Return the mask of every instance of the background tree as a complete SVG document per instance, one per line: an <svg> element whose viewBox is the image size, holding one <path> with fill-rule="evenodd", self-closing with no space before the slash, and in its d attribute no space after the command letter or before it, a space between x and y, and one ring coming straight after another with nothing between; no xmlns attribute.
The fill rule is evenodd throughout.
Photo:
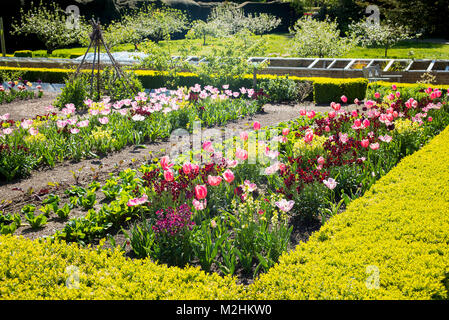
<svg viewBox="0 0 449 320"><path fill-rule="evenodd" d="M354 39L348 37L344 38L340 36L340 32L336 21L332 21L328 18L323 21L319 21L308 16L306 16L298 20L290 31L294 35L292 50L296 55L303 57L318 57L322 58L326 56L332 57L342 55L352 49L355 45Z"/></svg>
<svg viewBox="0 0 449 320"><path fill-rule="evenodd" d="M369 23L364 20L359 21L359 22L349 25L349 32L357 41L361 45L365 47L382 47L385 51L385 57L388 57L388 49L392 47L400 41L406 40L412 38L413 35L409 32L408 28L398 24L393 24L392 22L388 21L376 24L377 23Z"/></svg>
<svg viewBox="0 0 449 320"><path fill-rule="evenodd" d="M20 22L15 20L12 25L12 35L36 35L39 40L45 45L48 54L51 54L55 49L64 47L70 44L79 42L80 27L84 22L84 18L80 16L77 24L72 25L66 21L68 17L64 10L61 9L58 4L51 2L47 7L41 0L40 4L36 7L32 1L30 10L26 12L21 8L20 15Z"/></svg>
<svg viewBox="0 0 449 320"><path fill-rule="evenodd" d="M264 13L259 14L249 15L245 18L245 27L253 33L257 35L261 35L267 33L271 31L280 25L281 19L271 15Z"/></svg>
<svg viewBox="0 0 449 320"><path fill-rule="evenodd" d="M212 22L206 22L202 20L196 20L192 22L191 27L186 36L186 38L197 39L203 39L203 45L206 45L206 37L209 36L213 37L217 37L219 33L217 26Z"/></svg>

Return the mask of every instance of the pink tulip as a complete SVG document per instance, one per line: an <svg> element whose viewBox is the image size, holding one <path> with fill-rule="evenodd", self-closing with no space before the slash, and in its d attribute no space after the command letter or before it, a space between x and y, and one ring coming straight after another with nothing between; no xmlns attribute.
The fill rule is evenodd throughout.
<svg viewBox="0 0 449 320"><path fill-rule="evenodd" d="M210 176L209 174L208 179L208 181L209 185L213 186L217 186L220 185L221 181L222 181L222 177L218 176Z"/></svg>
<svg viewBox="0 0 449 320"><path fill-rule="evenodd" d="M249 132L243 131L240 133L240 137L243 141L247 141L249 136L248 133Z"/></svg>
<svg viewBox="0 0 449 320"><path fill-rule="evenodd" d="M367 148L369 145L369 141L368 139L364 139L361 141L361 145L363 148Z"/></svg>
<svg viewBox="0 0 449 320"><path fill-rule="evenodd" d="M378 99L380 98L380 93L378 92L377 91L374 95L375 98Z"/></svg>
<svg viewBox="0 0 449 320"><path fill-rule="evenodd" d="M278 162L276 162L276 163L266 168L265 169L265 174L267 175L271 175L275 173L279 170L280 170L281 166L282 165Z"/></svg>
<svg viewBox="0 0 449 320"><path fill-rule="evenodd" d="M324 165L325 161L325 159L321 156L317 159L317 163L320 165Z"/></svg>
<svg viewBox="0 0 449 320"><path fill-rule="evenodd" d="M370 125L370 121L368 119L364 119L362 123L365 128L369 127Z"/></svg>
<svg viewBox="0 0 449 320"><path fill-rule="evenodd" d="M353 110L351 113L351 116L355 118L359 117L358 116L357 110Z"/></svg>
<svg viewBox="0 0 449 320"><path fill-rule="evenodd" d="M160 163L163 170L166 171L170 169L170 168L174 166L174 164L170 162L170 160L168 156L164 156L163 158L162 156Z"/></svg>
<svg viewBox="0 0 449 320"><path fill-rule="evenodd" d="M192 164L190 163L185 163L184 165L183 163L182 169L184 173L184 174L189 175L191 173L192 169Z"/></svg>
<svg viewBox="0 0 449 320"><path fill-rule="evenodd" d="M330 132L330 127L329 126L325 126L325 132Z"/></svg>
<svg viewBox="0 0 449 320"><path fill-rule="evenodd" d="M258 130L261 128L261 124L257 121L256 120L253 124L253 129L257 131Z"/></svg>
<svg viewBox="0 0 449 320"><path fill-rule="evenodd" d="M336 112L335 111L332 111L328 112L328 116L331 120L332 119L336 117Z"/></svg>
<svg viewBox="0 0 449 320"><path fill-rule="evenodd" d="M228 170L225 170L223 174L223 178L224 178L226 182L231 183L232 183L235 177L233 173L230 169L226 169Z"/></svg>
<svg viewBox="0 0 449 320"><path fill-rule="evenodd" d="M3 128L3 133L6 135L8 135L12 133L13 131L13 129L11 128L5 128L4 130Z"/></svg>
<svg viewBox="0 0 449 320"><path fill-rule="evenodd" d="M309 110L311 111L307 112L307 116L309 119L313 119L316 115L316 112L313 110Z"/></svg>
<svg viewBox="0 0 449 320"><path fill-rule="evenodd" d="M103 117L98 119L101 124L107 124L109 121L108 117Z"/></svg>
<svg viewBox="0 0 449 320"><path fill-rule="evenodd" d="M286 128L282 129L282 134L283 136L287 136L289 134L290 130L289 128Z"/></svg>
<svg viewBox="0 0 449 320"><path fill-rule="evenodd" d="M337 182L332 178L328 178L327 180L323 180L323 183L331 190L332 190L337 186L338 182Z"/></svg>
<svg viewBox="0 0 449 320"><path fill-rule="evenodd" d="M194 208L198 211L204 210L206 208L207 204L207 200L204 200L203 202L196 199L193 199L193 204Z"/></svg>
<svg viewBox="0 0 449 320"><path fill-rule="evenodd" d="M245 180L243 185L240 185L241 188L248 191L248 192L252 192L256 190L257 189L257 185L255 183L251 183L249 180Z"/></svg>
<svg viewBox="0 0 449 320"><path fill-rule="evenodd" d="M205 141L203 144L202 148L207 152L214 152L214 147L213 149L212 142L210 141Z"/></svg>
<svg viewBox="0 0 449 320"><path fill-rule="evenodd" d="M305 116L307 112L306 111L305 109L301 109L300 108L299 113L301 116Z"/></svg>
<svg viewBox="0 0 449 320"><path fill-rule="evenodd" d="M164 179L168 182L170 182L174 180L174 175L172 170L171 169L169 170L164 171Z"/></svg>
<svg viewBox="0 0 449 320"><path fill-rule="evenodd" d="M347 103L348 99L344 94L342 97L341 95L341 100L343 103Z"/></svg>
<svg viewBox="0 0 449 320"><path fill-rule="evenodd" d="M83 127L87 127L89 124L89 120L85 120L78 122L77 126L81 128Z"/></svg>
<svg viewBox="0 0 449 320"><path fill-rule="evenodd" d="M77 128L73 128L69 130L71 131L70 132L73 134L78 134L80 130Z"/></svg>
<svg viewBox="0 0 449 320"><path fill-rule="evenodd" d="M39 132L38 128L31 127L29 130L30 135L35 136L39 133Z"/></svg>
<svg viewBox="0 0 449 320"><path fill-rule="evenodd" d="M339 134L339 138L340 142L344 144L348 142L349 138L348 139L348 134L346 133L341 133L341 131Z"/></svg>
<svg viewBox="0 0 449 320"><path fill-rule="evenodd" d="M276 206L281 210L285 212L286 212L290 211L293 207L295 202L292 200L288 201L285 199L281 199L283 200L277 201L275 202Z"/></svg>
<svg viewBox="0 0 449 320"><path fill-rule="evenodd" d="M198 185L196 186L195 187L195 195L198 200L201 200L206 198L207 194L207 189L206 185Z"/></svg>
<svg viewBox="0 0 449 320"><path fill-rule="evenodd" d="M394 83L392 86L392 90L396 91L397 89L397 87Z"/></svg>
<svg viewBox="0 0 449 320"><path fill-rule="evenodd" d="M380 141L388 143L391 142L392 138L392 137L386 134L384 136L380 136L378 137Z"/></svg>
<svg viewBox="0 0 449 320"><path fill-rule="evenodd" d="M398 90L395 94L398 99L401 95L401 94Z"/></svg>
<svg viewBox="0 0 449 320"><path fill-rule="evenodd" d="M335 111L339 111L341 109L341 105L338 103L333 102L332 101L331 106Z"/></svg>
<svg viewBox="0 0 449 320"><path fill-rule="evenodd" d="M245 161L248 157L248 152L245 150L238 148L236 150L236 154L235 154L237 158L243 161Z"/></svg>
<svg viewBox="0 0 449 320"><path fill-rule="evenodd" d="M131 207L143 204L147 202L148 201L148 197L145 193L142 197L138 198L134 198L129 200L127 204L127 206Z"/></svg>
<svg viewBox="0 0 449 320"><path fill-rule="evenodd" d="M433 120L433 119L430 115L427 120L430 122L434 121Z"/></svg>
<svg viewBox="0 0 449 320"><path fill-rule="evenodd" d="M375 142L377 143L370 144L370 148L373 150L375 150L379 149L379 143Z"/></svg>

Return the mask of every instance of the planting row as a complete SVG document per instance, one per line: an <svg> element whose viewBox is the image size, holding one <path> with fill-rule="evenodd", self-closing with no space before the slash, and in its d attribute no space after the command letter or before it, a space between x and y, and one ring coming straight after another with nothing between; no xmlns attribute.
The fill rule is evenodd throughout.
<svg viewBox="0 0 449 320"><path fill-rule="evenodd" d="M57 116L54 109L50 106L48 115L17 121L9 120L9 113L0 117L0 180L10 180L28 175L32 169L45 165L52 167L57 163L67 159L80 160L87 157L93 157L121 149L127 145L138 145L144 142L169 137L173 129L182 128L192 130L194 122L199 122L204 126L219 125L255 113L261 109L261 104L258 100L258 94L251 89L242 88L236 92L226 89L221 90L208 86L204 87L194 86L188 90L182 89L170 92L163 88L149 95L141 93L133 99L126 99L112 103L107 98L97 103L89 99L84 102L89 111L87 115L77 114L74 104L67 104L62 110L63 116Z"/></svg>
<svg viewBox="0 0 449 320"><path fill-rule="evenodd" d="M25 80L21 81L8 81L6 88L0 83L0 104L13 102L15 100L23 100L27 99L40 98L43 96L43 92L41 86L39 85L36 86L37 92L32 91L27 89L27 87L31 87L32 83Z"/></svg>
<svg viewBox="0 0 449 320"><path fill-rule="evenodd" d="M84 217L73 218L52 238L86 243L103 238L114 230L118 230L129 220L132 227L121 230L128 239L123 245L123 250L129 244L135 255L150 258L169 265L199 264L205 270L219 270L224 274L233 274L238 271L248 275L255 275L272 267L289 247L292 230L301 222L309 225L318 220L323 223L330 217L338 213L354 199L362 195L381 177L393 168L403 157L416 151L432 137L449 124L447 96L437 88L419 101L412 99L401 101L401 94L394 86L388 95L367 101L357 110L350 112L343 111L339 103L332 103L333 111L326 114L317 114L313 111L300 110L300 117L290 123L262 129L256 121L251 132L243 131L237 136L222 140L218 139L202 141L201 148L172 158L165 156L135 170L128 169L102 183L93 182L86 188L75 186L65 192L70 198L70 203L62 204L57 196L49 194L36 214L36 207L25 206L22 211L30 225L37 228L42 225L50 214L65 218L69 217L70 211L75 206L88 212ZM14 232L21 220L21 215L4 214L3 233ZM103 201L97 203L96 191L103 193ZM98 204L100 209L92 208Z"/></svg>

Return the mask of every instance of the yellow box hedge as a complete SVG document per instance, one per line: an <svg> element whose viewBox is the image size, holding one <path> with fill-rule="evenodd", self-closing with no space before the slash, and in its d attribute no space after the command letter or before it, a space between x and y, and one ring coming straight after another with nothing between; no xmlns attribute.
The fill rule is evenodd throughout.
<svg viewBox="0 0 449 320"><path fill-rule="evenodd" d="M403 159L397 166L381 179L362 197L352 202L344 213L334 217L306 243L301 244L293 251L282 256L280 263L247 287L236 285L235 279L205 273L197 268L170 268L152 263L148 260L129 260L118 252L80 248L73 244L41 242L14 236L0 236L0 299L7 299L449 299L449 211L449 126L421 150ZM79 268L79 290L65 286L68 279L74 284L78 283L69 277L70 267Z"/></svg>

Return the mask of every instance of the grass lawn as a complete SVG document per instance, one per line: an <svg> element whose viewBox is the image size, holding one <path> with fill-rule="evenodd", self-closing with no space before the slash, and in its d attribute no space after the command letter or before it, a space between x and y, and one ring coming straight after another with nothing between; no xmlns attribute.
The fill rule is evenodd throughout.
<svg viewBox="0 0 449 320"><path fill-rule="evenodd" d="M413 57L417 59L449 59L449 44L435 43L418 40L411 40L402 42L388 50L388 58L407 59ZM193 48L192 55L200 55L211 51L214 46L218 46L222 44L221 39L207 38L205 46L202 39L190 40L183 39L179 40L161 41L159 44L168 50L172 55L176 55L182 47L187 45ZM282 34L272 34L254 37L263 39L266 46L265 56L295 57L290 51L290 41L293 39L286 33ZM356 47L342 58L384 58L384 48L370 48ZM68 49L59 49L54 51L54 57L66 54L81 55L85 53L86 48L72 48ZM130 44L113 47L113 51L134 51L134 46ZM33 51L43 53L45 50ZM413 52L413 56L409 54Z"/></svg>

